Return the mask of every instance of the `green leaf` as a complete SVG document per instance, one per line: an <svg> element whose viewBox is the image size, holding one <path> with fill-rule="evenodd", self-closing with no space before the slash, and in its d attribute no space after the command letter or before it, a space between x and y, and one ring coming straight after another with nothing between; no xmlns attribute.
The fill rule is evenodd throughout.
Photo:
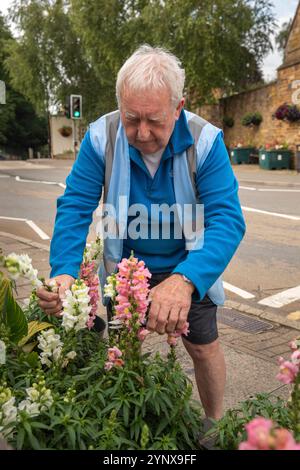
<svg viewBox="0 0 300 470"><path fill-rule="evenodd" d="M28 323L28 334L21 339L18 344L19 348L25 345L28 341L30 339L38 332L48 328L53 328L53 324L46 322L32 321Z"/></svg>
<svg viewBox="0 0 300 470"><path fill-rule="evenodd" d="M9 330L10 340L13 342L18 342L23 336L27 335L28 330L28 326L26 318L24 313L21 308L15 300L13 296L12 290L11 283L8 279L2 279L0 287L0 320Z"/></svg>
<svg viewBox="0 0 300 470"><path fill-rule="evenodd" d="M127 427L129 422L129 408L128 403L124 403L123 406L123 417L125 426Z"/></svg>
<svg viewBox="0 0 300 470"><path fill-rule="evenodd" d="M71 448L74 449L75 449L76 443L76 434L73 428L74 427L69 426L68 425L67 430L71 444Z"/></svg>
<svg viewBox="0 0 300 470"><path fill-rule="evenodd" d="M31 368L36 368L38 366L39 362L39 356L37 352L33 351L26 355L26 357L25 362L28 363Z"/></svg>
<svg viewBox="0 0 300 470"><path fill-rule="evenodd" d="M23 446L25 434L25 432L24 428L21 428L18 433L17 438L16 444L17 448L17 450L21 450Z"/></svg>

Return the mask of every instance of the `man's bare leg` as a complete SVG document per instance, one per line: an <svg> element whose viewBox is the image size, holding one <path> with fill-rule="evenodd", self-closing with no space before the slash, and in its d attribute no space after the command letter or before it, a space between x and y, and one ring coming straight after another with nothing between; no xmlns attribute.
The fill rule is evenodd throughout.
<svg viewBox="0 0 300 470"><path fill-rule="evenodd" d="M199 345L193 344L182 338L184 346L193 360L195 372L195 377L200 397L207 418L219 419L222 417L223 411L223 402L226 377L226 368L224 355L218 340L206 345Z"/></svg>

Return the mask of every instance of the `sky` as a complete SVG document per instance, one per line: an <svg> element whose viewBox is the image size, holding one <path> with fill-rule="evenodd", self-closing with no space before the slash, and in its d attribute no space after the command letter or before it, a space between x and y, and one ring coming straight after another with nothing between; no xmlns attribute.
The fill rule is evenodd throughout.
<svg viewBox="0 0 300 470"><path fill-rule="evenodd" d="M282 24L287 21L294 16L298 4L298 0L273 0L275 14L278 25L278 31ZM274 38L272 40L274 47L274 52L269 54L265 59L262 67L265 80L268 81L272 80L276 78L276 69L281 65L282 61L282 55L276 50ZM12 2L12 0L0 0L0 11L5 14L7 11L7 9Z"/></svg>

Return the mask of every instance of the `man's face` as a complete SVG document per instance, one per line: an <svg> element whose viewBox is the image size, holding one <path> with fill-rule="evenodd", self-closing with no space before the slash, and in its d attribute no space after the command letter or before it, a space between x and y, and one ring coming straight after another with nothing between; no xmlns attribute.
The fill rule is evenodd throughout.
<svg viewBox="0 0 300 470"><path fill-rule="evenodd" d="M174 128L175 122L179 117L181 111L184 104L184 98L180 102L175 110L172 104L169 91L166 89L157 91L131 92L125 92L121 101L121 118L126 134L129 143L143 154L149 154L154 153L166 147Z"/></svg>

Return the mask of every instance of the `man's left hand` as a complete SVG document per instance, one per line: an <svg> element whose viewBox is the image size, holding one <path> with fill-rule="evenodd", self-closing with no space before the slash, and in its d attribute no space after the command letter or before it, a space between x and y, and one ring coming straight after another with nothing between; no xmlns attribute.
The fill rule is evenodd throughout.
<svg viewBox="0 0 300 470"><path fill-rule="evenodd" d="M172 333L176 330L182 330L186 323L192 300L192 294L195 289L194 285L186 282L180 274L173 274L162 282L157 286L151 289L150 294L151 305L147 324L147 328L151 331L155 331L160 334L168 333Z"/></svg>

